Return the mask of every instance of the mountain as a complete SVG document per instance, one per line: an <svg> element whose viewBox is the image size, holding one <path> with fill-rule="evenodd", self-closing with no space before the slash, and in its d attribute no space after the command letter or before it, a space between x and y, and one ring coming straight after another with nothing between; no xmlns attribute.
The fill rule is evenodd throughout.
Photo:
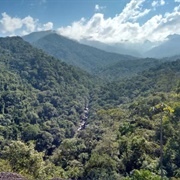
<svg viewBox="0 0 180 180"><path fill-rule="evenodd" d="M180 35L174 34L175 35L170 35L165 39L168 39L164 42L163 42L159 45L151 49L145 53L145 56L148 57L161 58L175 56L180 54Z"/></svg>
<svg viewBox="0 0 180 180"><path fill-rule="evenodd" d="M125 41L125 42L107 43L103 43L98 41L92 40L90 39L92 38L84 38L79 41L80 43L95 47L102 50L109 52L134 56L140 58L146 57L146 52L147 52L154 47L159 45L162 43L160 42L152 42L148 40L146 40L143 42L131 42Z"/></svg>
<svg viewBox="0 0 180 180"><path fill-rule="evenodd" d="M92 77L85 72L81 71L81 70L68 65L44 53L43 51L36 49L19 37L12 37L10 38L0 38L0 62L1 66L0 73L1 80L0 107L0 124L6 137L17 140L19 132L23 130L24 134L20 137L25 141L30 138L34 139L35 138L40 140L42 135L41 133L49 133L50 129L47 128L45 124L48 122L55 128L60 128L66 124L69 128L61 133L61 138L56 140L57 134L51 137L55 146L58 145L63 137L71 137L74 135L77 125L80 121L80 117L87 100L86 100L89 96L90 90L92 83ZM36 128L38 130L37 134L28 134L26 131L29 126ZM39 142L37 142L36 147L38 150L43 149L46 147ZM10 131L4 127L9 124L9 128L12 127ZM52 124L54 122L59 123L59 127ZM16 127L16 132L13 133L13 128ZM51 147L49 147L47 152L51 152ZM2 132L0 136L3 136Z"/></svg>
<svg viewBox="0 0 180 180"><path fill-rule="evenodd" d="M37 40L32 42L32 40L36 38L41 32L37 33L34 33L29 35L25 37L25 40L29 40L34 46L44 50L47 53L54 56L55 57L60 59L67 63L80 68L89 72L93 73L98 72L99 69L109 65L110 64L118 62L122 60L129 60L136 59L136 58L131 56L125 55L121 55L113 53L109 53L86 45L81 44L73 40L66 38L55 33L51 33L45 36L40 35L40 38ZM44 35L44 32L41 33Z"/></svg>
<svg viewBox="0 0 180 180"><path fill-rule="evenodd" d="M144 70L162 63L161 61L154 59L150 58L144 59L115 53L103 51L99 49L85 45L81 44L78 42L59 35L54 32L48 32L41 32L33 33L24 37L24 39L29 41L34 46L44 50L47 53L61 59L65 62L72 65L80 68L92 74L95 74L100 77L107 80L113 80L122 78L127 77L131 77ZM103 49L109 49L114 48L102 43L92 41L93 47L95 44ZM149 47L152 42L146 42L144 46ZM118 48L118 44L116 47Z"/></svg>
<svg viewBox="0 0 180 180"><path fill-rule="evenodd" d="M139 58L141 59L131 60L126 61L126 60L118 62L118 63L113 64L101 69L98 73L98 76L102 78L102 79L106 79L111 81L116 80L117 80L125 78L132 77L143 71L147 70L150 68L155 67L161 64L165 61L169 61L172 59L167 59L161 60L150 58Z"/></svg>
<svg viewBox="0 0 180 180"><path fill-rule="evenodd" d="M87 50L89 46L94 47L103 51L120 54L122 56L130 56L142 58L142 57L161 58L169 57L179 55L180 35L176 34L171 35L167 36L166 40L162 42L152 42L148 41L148 40L142 43L126 43L128 42L120 43L110 43L108 44L88 39L83 39L78 42L73 40L75 44L74 45L78 47L80 44L80 48L84 49L83 44L87 45L86 50ZM48 47L53 45L47 45L47 40L42 42L43 41L39 39L42 39L49 35L54 35L57 33L54 31L43 31L39 32L35 32L30 34L23 37L23 39L31 43L35 43L33 44L38 47L43 49L52 55L54 55L58 57L56 58L66 59L70 58L71 59L69 54L67 52L67 49L61 52L57 52L50 50L52 48ZM78 62L71 62L71 60L67 61L68 63L79 66L83 63L82 59L78 65ZM60 44L58 45L57 41L61 41L60 37L65 39L68 40L72 40L59 35L58 39L57 37L56 45L60 46ZM95 55L97 57L96 53L91 55L93 59ZM57 47L52 46L58 51L61 49L56 49ZM75 59L79 59L76 54ZM89 50L92 54L93 49ZM120 60L124 58L119 56ZM68 57L63 57L65 56L66 53ZM112 60L112 63L116 62ZM67 44L66 43L68 49L68 44L67 42ZM74 51L76 50L78 49L74 49ZM52 41L49 42L52 43ZM106 62L102 62L105 63L104 66ZM108 60L107 63L108 65Z"/></svg>
<svg viewBox="0 0 180 180"><path fill-rule="evenodd" d="M34 32L28 35L23 36L23 39L28 42L32 43L46 36L47 35L55 33L55 32L50 30L48 31L42 31Z"/></svg>
<svg viewBox="0 0 180 180"><path fill-rule="evenodd" d="M129 43L129 45L125 43L114 43L106 44L98 41L86 39L82 39L81 41L80 39L80 43L90 46L103 50L107 52L122 54L127 55L138 57L142 57L142 52L139 52L138 48L135 47L137 47L137 43L136 45L132 45L132 47Z"/></svg>
<svg viewBox="0 0 180 180"><path fill-rule="evenodd" d="M162 63L156 66L139 73L139 74L134 76L130 78L126 78L116 81L108 82L101 87L100 94L102 94L98 96L101 98L96 100L100 102L100 104L106 104L108 107L108 103L115 105L120 105L118 104L128 102L135 98L151 95L155 93L155 94L159 92L163 92L167 93L173 90L175 91L178 86L178 85L180 77L179 71L180 73L180 60L175 60L177 61Z"/></svg>
<svg viewBox="0 0 180 180"><path fill-rule="evenodd" d="M180 112L179 94L180 90L180 60L172 62L167 62L140 73L132 78L122 80L113 82L108 82L101 86L97 92L91 96L91 108L94 112L88 120L89 125L84 131L79 134L78 138L83 138L84 142L89 141L94 144L89 161L87 161L83 178L88 179L116 179L114 180L122 179L137 180L145 177L149 179L160 179L160 168L159 164L160 160L160 120L162 120L163 136L163 165L164 177L175 177L179 178L180 176L175 174L179 171L180 166L178 162L179 156L179 150L176 149L180 143L179 132L180 134L180 126L179 122ZM173 158L169 152L173 153L175 155ZM129 173L128 178L126 173Z"/></svg>
<svg viewBox="0 0 180 180"><path fill-rule="evenodd" d="M178 59L180 59L180 54L178 55L173 56L162 58L161 60L166 62L167 60L167 62L170 61L168 62L174 61Z"/></svg>
<svg viewBox="0 0 180 180"><path fill-rule="evenodd" d="M111 82L101 88L99 92L99 96L93 99L94 104L98 103L98 110L94 118L99 119L99 122L97 123L98 129L104 130L104 135L100 141L94 149L90 159L91 163L87 165L88 169L85 173L89 174L85 177L107 177L107 179L123 179L116 174L119 170L123 175L123 172L130 174L128 178L124 173L125 179L136 180L141 179L161 179L159 174L161 168L160 164L161 154L160 147L163 146L163 160L162 164L164 178L176 177L178 179L180 176L175 174L179 171L180 166L178 162L179 156L179 150L176 149L180 143L179 132L180 134L180 123L179 125L180 111L179 95L180 89L180 60L176 60L178 61L165 63L149 70L147 70L132 78L117 82ZM163 144L160 145L160 135L163 140ZM120 166L121 168L116 171L115 169ZM162 129L162 134L160 133L160 129ZM92 123L95 119L91 119ZM97 164L99 168L97 172ZM174 155L172 158L172 152ZM110 168L110 173L108 170Z"/></svg>
<svg viewBox="0 0 180 180"><path fill-rule="evenodd" d="M8 38L0 38L0 151L0 172L15 172L0 174L21 177L25 177L30 180L37 179L77 179L82 180L87 179L91 180L102 179L124 180L153 179L160 180L160 160L161 154L160 147L163 147L163 153L162 166L165 179L176 179L180 178L180 166L179 162L180 146L180 101L180 60L158 64L151 68L130 77L111 82L98 80L97 82L95 77L80 69L67 64L53 57L34 47L19 37L10 37ZM163 144L160 146L160 132L162 132ZM144 60L149 63L151 59ZM143 62L140 62L144 66Z"/></svg>

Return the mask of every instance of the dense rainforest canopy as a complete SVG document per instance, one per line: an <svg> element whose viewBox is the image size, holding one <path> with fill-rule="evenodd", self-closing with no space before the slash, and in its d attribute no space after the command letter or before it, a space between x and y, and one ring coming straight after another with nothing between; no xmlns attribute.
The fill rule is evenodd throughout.
<svg viewBox="0 0 180 180"><path fill-rule="evenodd" d="M160 121L162 118L163 132L163 174L165 179L170 178L174 180L180 178L180 74L180 60L164 63L159 60L153 62L158 62L133 77L120 78L115 81L111 81L103 80L103 76L99 77L90 75L85 71L67 64L60 60L46 54L42 51L33 47L19 37L14 37L10 38L0 38L0 157L0 172L11 172L18 173L29 179L51 179L57 177L66 179L93 180L117 180L121 179L128 180L152 179L156 180L160 179ZM113 73L109 73L108 69L107 74L109 80L115 79ZM133 63L132 68L136 66Z"/></svg>

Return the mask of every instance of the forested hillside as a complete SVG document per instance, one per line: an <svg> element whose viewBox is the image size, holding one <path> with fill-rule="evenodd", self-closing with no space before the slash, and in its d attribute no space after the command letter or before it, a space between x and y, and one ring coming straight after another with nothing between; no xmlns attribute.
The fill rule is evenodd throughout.
<svg viewBox="0 0 180 180"><path fill-rule="evenodd" d="M40 33L35 33L22 37L26 40L32 43L32 45L39 48L44 50L47 53L57 58L61 59L65 62L85 70L91 73L98 71L100 67L101 68L106 66L112 63L117 63L118 61L125 60L135 59L137 58L125 55L121 55L113 53L109 53L92 47L81 44L75 41L59 35L55 33L51 33L45 36L43 36L45 32L38 32ZM31 38L32 39L36 39L38 40L32 42ZM35 38L37 36L41 37L39 39ZM42 33L43 35L40 34Z"/></svg>
<svg viewBox="0 0 180 180"><path fill-rule="evenodd" d="M160 122L162 119L163 131L163 173L164 179L172 178L174 180L180 178L180 135L180 60L164 63L160 65L155 61L153 67L144 71L133 77L109 82L100 81L97 77L93 77L82 70L66 64L60 60L46 54L42 51L35 48L17 36L10 38L0 38L0 145L0 172L11 172L18 173L29 179L51 179L57 177L66 179L93 180L131 180L148 179L160 180Z"/></svg>
<svg viewBox="0 0 180 180"><path fill-rule="evenodd" d="M129 60L123 60L117 63L115 63L101 69L97 74L97 75L103 79L105 79L109 81L117 81L121 79L121 80L125 78L129 78L134 76L143 71L148 69L152 67L157 67L155 66L159 65L165 61L166 60L159 60L151 58L141 58L143 59ZM169 59L166 61L170 61Z"/></svg>
<svg viewBox="0 0 180 180"><path fill-rule="evenodd" d="M102 50L81 44L76 41L67 38L59 35L52 31L43 31L39 32L35 32L30 34L23 37L23 39L29 42L34 46L39 48L43 50L47 53L69 64L80 68L89 73L97 76L101 78L106 80L111 81L122 79L125 77L132 77L143 71L161 64L166 61L171 61L176 59L176 57L171 57L162 59L146 58L140 58L114 53L107 52Z"/></svg>
<svg viewBox="0 0 180 180"><path fill-rule="evenodd" d="M61 62L58 60L45 54L40 50L34 48L28 43L17 37L11 38L0 38L0 61L1 67L0 72L1 80L0 105L1 139L1 147L8 145L11 141L16 145L26 147L25 144L18 141L28 142L29 145L33 145L36 150L41 152L45 152L44 156L52 154L53 150L60 145L63 139L73 137L80 121L80 117L83 112L84 107L89 94L89 90L92 85L91 80L92 78L86 73L78 69ZM37 178L39 174L35 176L32 171L30 172L25 168L16 166L12 168L12 171L24 171L27 173L32 173L31 175ZM36 167L30 167L30 163L28 167L36 169ZM16 143L22 143L19 145Z"/></svg>
<svg viewBox="0 0 180 180"><path fill-rule="evenodd" d="M148 51L145 54L146 57L154 57L158 58L169 57L173 56L180 55L180 48L179 50L180 42L180 35L176 34L172 34L174 35L170 35L166 37L166 41L165 41L159 45L152 48Z"/></svg>

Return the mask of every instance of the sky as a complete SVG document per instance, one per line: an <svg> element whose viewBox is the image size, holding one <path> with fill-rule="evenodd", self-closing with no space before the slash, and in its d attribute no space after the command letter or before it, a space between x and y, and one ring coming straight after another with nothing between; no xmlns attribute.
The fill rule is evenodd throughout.
<svg viewBox="0 0 180 180"><path fill-rule="evenodd" d="M79 41L85 39L99 41L105 43L141 43L148 40L154 42L166 40L168 35L176 34L180 34L180 0L0 0L0 37L19 35L20 36L28 34L35 31L54 30L60 34Z"/></svg>

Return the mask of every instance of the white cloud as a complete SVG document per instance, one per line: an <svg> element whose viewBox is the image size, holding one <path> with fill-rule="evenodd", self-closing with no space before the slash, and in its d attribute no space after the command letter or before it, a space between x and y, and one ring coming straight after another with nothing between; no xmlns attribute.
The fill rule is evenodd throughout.
<svg viewBox="0 0 180 180"><path fill-rule="evenodd" d="M94 9L95 9L96 12L100 11L106 8L106 6L101 6L97 4L96 4Z"/></svg>
<svg viewBox="0 0 180 180"><path fill-rule="evenodd" d="M165 0L160 0L158 1L156 0L151 3L151 4L153 8L155 8L159 6L164 6L166 4Z"/></svg>
<svg viewBox="0 0 180 180"><path fill-rule="evenodd" d="M161 6L165 5L165 0L161 0L160 3Z"/></svg>
<svg viewBox="0 0 180 180"><path fill-rule="evenodd" d="M105 19L103 13L97 13L92 16L89 20L85 20L84 18L79 21L75 22L70 26L58 28L58 32L60 34L77 40L81 40L84 38L91 40L95 40L106 43L118 43L122 42L131 43L135 43L142 42L146 40L154 41L163 41L168 35L176 33L180 35L180 11L179 13L180 6L177 6L174 10L163 15L163 14L156 15L152 17L143 24L138 24L137 20L142 17L149 13L151 11L148 9L144 9L143 4L146 0L131 0L125 7L122 12L114 17ZM157 1L163 5L164 1ZM154 6L157 4L154 1Z"/></svg>
<svg viewBox="0 0 180 180"><path fill-rule="evenodd" d="M150 12L150 9L143 9L142 4L145 0L131 0L125 7L121 13L113 18L111 18L105 19L103 14L99 13L94 14L90 20L88 21L84 20L84 19L77 22L73 22L71 26L63 27L59 28L58 31L61 34L75 39L80 40L84 38L89 38L91 39L109 43L123 41L127 41L130 37L130 39L136 41L137 31L139 31L140 26L139 25L136 21Z"/></svg>
<svg viewBox="0 0 180 180"><path fill-rule="evenodd" d="M138 22L139 19L147 15L151 10L143 7L145 0L131 0L124 8L122 12L113 17L105 18L102 13L96 13L88 20L82 17L79 21L73 22L70 26L64 27L60 27L57 32L72 39L81 40L85 38L91 40L96 40L105 43L119 43L123 42L130 43L135 43L142 42L146 40L155 41L161 41L165 39L168 35L173 34L180 34L180 5L176 6L172 11L162 14L155 15L142 24ZM2 14L2 18L0 18L0 33L7 35L11 35L19 33L19 35L26 34L35 31L49 30L53 28L53 22L48 22L44 24L40 24L38 19L34 19L33 17L29 16L23 18L13 17L4 12ZM151 4L153 8L162 5L166 1L158 0L154 0ZM99 9L99 5L95 8Z"/></svg>
<svg viewBox="0 0 180 180"><path fill-rule="evenodd" d="M177 5L174 9L175 13L176 12L180 11L180 4L178 7Z"/></svg>
<svg viewBox="0 0 180 180"><path fill-rule="evenodd" d="M179 2L180 4L180 0L176 0L173 2Z"/></svg>
<svg viewBox="0 0 180 180"><path fill-rule="evenodd" d="M0 21L1 29L0 31L3 33L12 33L16 30L21 28L23 25L23 24L20 18L14 18L10 17L7 13L3 12L5 13L2 13L2 19Z"/></svg>
<svg viewBox="0 0 180 180"><path fill-rule="evenodd" d="M123 10L122 13L121 12L118 16L121 21L124 22L128 20L136 20L143 16L144 16L150 12L150 9L144 9L143 10L142 5L145 1L146 0L131 0L130 3L127 4Z"/></svg>
<svg viewBox="0 0 180 180"><path fill-rule="evenodd" d="M41 30L49 30L53 28L53 23L51 22L47 22L49 23L43 24L44 25L39 24L39 20L38 19L34 19L30 16L28 16L22 19L17 17L13 17L9 16L6 12L2 13L2 19L0 19L0 33L2 33L6 35L12 35L16 34L17 30L19 35L23 35L36 31L40 29Z"/></svg>
<svg viewBox="0 0 180 180"><path fill-rule="evenodd" d="M52 22L48 22L48 23L41 25L38 26L37 31L43 31L52 30L53 28L53 23Z"/></svg>
<svg viewBox="0 0 180 180"><path fill-rule="evenodd" d="M95 7L95 11L98 11L100 8L98 4L96 4Z"/></svg>
<svg viewBox="0 0 180 180"><path fill-rule="evenodd" d="M47 22L49 23L43 24L43 30L52 30L53 28L53 23L51 22Z"/></svg>
<svg viewBox="0 0 180 180"><path fill-rule="evenodd" d="M153 1L151 5L153 6L151 7L156 7L158 5L158 1Z"/></svg>
<svg viewBox="0 0 180 180"><path fill-rule="evenodd" d="M31 16L29 16L25 17L23 20L22 18L22 23L25 25L26 29L28 32L32 32L35 31L37 24L38 20L34 20Z"/></svg>

